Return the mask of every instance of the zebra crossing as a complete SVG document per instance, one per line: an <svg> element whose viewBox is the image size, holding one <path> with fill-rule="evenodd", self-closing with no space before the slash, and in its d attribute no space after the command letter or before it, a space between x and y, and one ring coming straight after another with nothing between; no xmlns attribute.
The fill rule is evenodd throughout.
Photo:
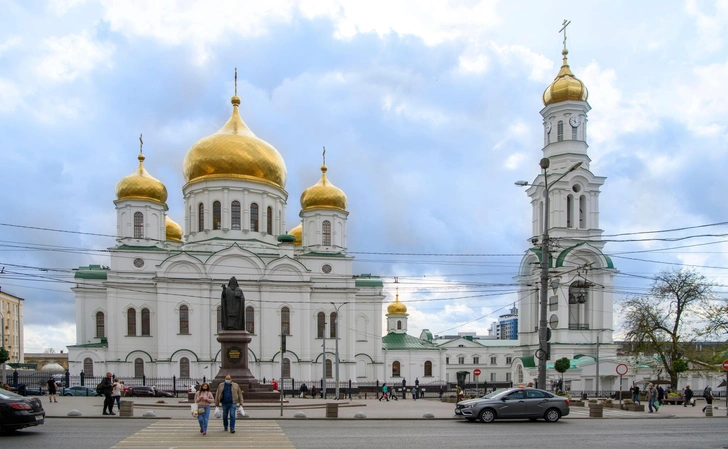
<svg viewBox="0 0 728 449"><path fill-rule="evenodd" d="M288 449L295 448L278 424L273 420L238 420L236 424L236 433L224 432L221 420L212 420L208 427L207 435L201 435L196 421L175 419L157 421L145 428L114 445L111 449L163 448L167 449L178 448L190 449L201 448L245 448Z"/></svg>

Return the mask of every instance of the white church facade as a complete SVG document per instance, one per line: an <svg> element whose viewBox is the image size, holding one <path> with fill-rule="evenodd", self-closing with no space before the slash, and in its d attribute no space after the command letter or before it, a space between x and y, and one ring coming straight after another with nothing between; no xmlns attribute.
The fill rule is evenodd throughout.
<svg viewBox="0 0 728 449"><path fill-rule="evenodd" d="M333 381L335 360L334 340L338 333L339 379L355 382L423 383L474 382L473 369L482 370L477 382L493 385L527 383L537 378L535 353L538 346L540 247L544 213L544 178L540 173L527 190L532 206L532 234L518 273L518 340L473 339L468 337L437 339L426 329L417 337L407 334L407 309L397 294L384 313L385 293L382 278L352 272L353 257L347 254L347 196L330 182L324 162L320 181L300 194L300 223L287 232L285 220L288 197L285 187L287 172L284 160L275 148L253 134L239 115L240 98L232 96L232 116L218 132L195 142L184 157L184 229L168 218L166 187L147 172L140 148L138 170L118 182L116 191L117 245L110 249L110 265L80 267L76 274L76 345L69 346L69 372L97 375L110 371L122 377L211 377L217 373L221 348L215 337L220 328L221 287L234 275L245 295L245 324L252 337L249 352L250 369L257 378L291 377L302 380L320 379L325 365L326 377ZM590 172L587 138L589 104L586 86L571 73L565 48L561 70L543 95L543 157L550 159L549 176L563 174L579 162L580 166L550 186L549 231L550 235L548 320L551 331L551 350L546 389L562 377L553 370L553 361L565 356L573 361L564 386L576 390L593 390L599 375L601 390L618 390L616 348L613 342L613 277L618 273L605 253L599 221L599 194L605 179ZM287 334L287 351L281 360L280 333ZM601 360L598 371L595 361L597 349Z"/></svg>

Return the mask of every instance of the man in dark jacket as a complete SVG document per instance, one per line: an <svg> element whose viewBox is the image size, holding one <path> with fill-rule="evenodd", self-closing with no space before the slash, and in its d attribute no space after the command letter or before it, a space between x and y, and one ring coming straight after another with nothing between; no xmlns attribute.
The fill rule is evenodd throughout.
<svg viewBox="0 0 728 449"><path fill-rule="evenodd" d="M686 408L689 403L694 406L694 404L692 404L692 399L694 395L693 391L691 390L689 385L687 385L684 391L685 402L684 403L684 408L685 406Z"/></svg>
<svg viewBox="0 0 728 449"><path fill-rule="evenodd" d="M117 415L113 411L113 399L111 395L113 390L112 373L107 371L106 377L103 378L101 384L101 392L104 396L103 415Z"/></svg>

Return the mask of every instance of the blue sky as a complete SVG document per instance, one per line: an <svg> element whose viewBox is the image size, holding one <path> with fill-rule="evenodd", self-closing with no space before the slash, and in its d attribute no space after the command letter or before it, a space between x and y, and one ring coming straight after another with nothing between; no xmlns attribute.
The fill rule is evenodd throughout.
<svg viewBox="0 0 728 449"><path fill-rule="evenodd" d="M113 203L116 182L136 169L139 133L144 134L147 171L167 185L171 218L182 224L182 161L191 144L220 128L230 115L234 67L238 67L242 117L257 135L278 148L288 167L288 229L297 225L300 193L320 178L321 146L327 146L328 178L349 196L348 248L357 258L355 272L400 278L400 298L409 306L411 335L426 327L437 334L470 331L481 333L515 301L511 284L531 232L529 198L513 181L535 179L542 148L541 95L559 70L564 17L572 21L567 33L571 70L589 87L591 172L607 178L600 197L601 225L607 235L724 223L728 132L728 51L728 2L628 1L471 1L449 2L393 1L347 2L333 0L244 2L120 1L0 1L0 151L3 163L0 202L0 287L25 299L26 351L58 350L75 341L71 268L92 263L109 264L98 251L113 245L114 239L84 234L115 234L116 216ZM725 225L644 236L639 238L720 235L676 242L644 241L607 244L619 271L615 300L647 291L653 273L686 263L722 286L727 265ZM26 229L18 225L73 231L64 233Z"/></svg>

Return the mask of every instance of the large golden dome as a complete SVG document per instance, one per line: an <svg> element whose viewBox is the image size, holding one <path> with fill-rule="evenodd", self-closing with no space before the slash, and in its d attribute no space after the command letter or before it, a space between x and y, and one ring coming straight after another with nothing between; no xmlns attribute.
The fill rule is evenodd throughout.
<svg viewBox="0 0 728 449"><path fill-rule="evenodd" d="M182 242L183 232L181 226L174 221L167 215L165 217L166 236L166 240L178 242Z"/></svg>
<svg viewBox="0 0 728 449"><path fill-rule="evenodd" d="M287 172L284 160L278 151L271 145L255 136L240 117L238 109L241 99L237 96L233 96L231 100L233 107L233 112L231 117L219 131L196 142L186 154L183 165L183 172L187 183L209 179L245 179L268 184L281 188L285 187Z"/></svg>
<svg viewBox="0 0 728 449"><path fill-rule="evenodd" d="M582 81L576 78L571 71L567 61L568 49L562 50L563 60L562 66L553 83L544 91L542 99L545 106L552 104L570 100L577 101L587 101L588 97L588 90Z"/></svg>
<svg viewBox="0 0 728 449"><path fill-rule="evenodd" d="M407 308L404 304L400 302L398 298L398 294L397 293L395 301L388 306L387 311L389 315L407 315Z"/></svg>
<svg viewBox="0 0 728 449"><path fill-rule="evenodd" d="M302 244L302 223L299 223L299 224L288 232L288 233L296 238L296 240L293 244L295 245L293 246L301 246Z"/></svg>
<svg viewBox="0 0 728 449"><path fill-rule="evenodd" d="M166 205L167 191L163 183L150 175L145 169L143 163L145 159L144 155L140 153L138 157L139 163L138 169L133 173L123 178L117 183L116 190L117 200L141 200L157 202Z"/></svg>
<svg viewBox="0 0 728 449"><path fill-rule="evenodd" d="M310 187L303 192L301 196L300 201L302 211L314 209L332 209L345 211L347 204L347 198L344 192L332 184L326 177L327 168L324 164L321 168L322 173L322 177L315 185Z"/></svg>

